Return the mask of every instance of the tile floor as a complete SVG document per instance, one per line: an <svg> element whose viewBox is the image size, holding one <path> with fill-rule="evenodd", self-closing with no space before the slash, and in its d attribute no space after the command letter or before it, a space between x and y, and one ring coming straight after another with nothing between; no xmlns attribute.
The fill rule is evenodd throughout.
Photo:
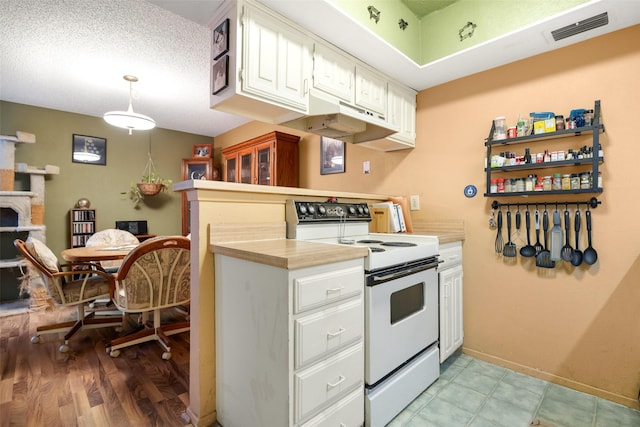
<svg viewBox="0 0 640 427"><path fill-rule="evenodd" d="M524 427L529 426L552 427L640 427L640 412L612 402L529 376L461 354L456 353L442 365L440 378L416 399L387 426L390 427Z"/></svg>

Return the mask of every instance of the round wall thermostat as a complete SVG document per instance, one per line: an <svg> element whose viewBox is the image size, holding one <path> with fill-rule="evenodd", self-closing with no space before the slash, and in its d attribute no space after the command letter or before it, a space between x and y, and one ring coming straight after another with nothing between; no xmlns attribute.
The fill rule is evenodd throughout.
<svg viewBox="0 0 640 427"><path fill-rule="evenodd" d="M474 197L477 193L477 188L473 185L467 185L464 189L464 193L466 197L470 198Z"/></svg>

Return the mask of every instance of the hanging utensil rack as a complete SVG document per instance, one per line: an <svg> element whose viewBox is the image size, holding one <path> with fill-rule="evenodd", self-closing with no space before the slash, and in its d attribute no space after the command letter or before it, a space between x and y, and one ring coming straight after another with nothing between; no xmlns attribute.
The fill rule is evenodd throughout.
<svg viewBox="0 0 640 427"><path fill-rule="evenodd" d="M503 207L525 207L536 206L536 207L544 205L549 206L554 205L558 206L563 205L587 205L591 208L596 209L602 202L595 197L593 197L586 201L551 201L523 203L501 203L497 201L493 201L491 206L493 210Z"/></svg>

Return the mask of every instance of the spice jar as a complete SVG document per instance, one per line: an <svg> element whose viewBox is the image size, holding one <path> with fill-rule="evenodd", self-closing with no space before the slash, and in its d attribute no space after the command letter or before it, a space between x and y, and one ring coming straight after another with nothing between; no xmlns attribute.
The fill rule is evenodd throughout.
<svg viewBox="0 0 640 427"><path fill-rule="evenodd" d="M580 189L580 178L579 174L576 173L571 175L571 190L575 190Z"/></svg>
<svg viewBox="0 0 640 427"><path fill-rule="evenodd" d="M490 193L496 193L497 191L497 179L491 179L490 184Z"/></svg>
<svg viewBox="0 0 640 427"><path fill-rule="evenodd" d="M515 188L514 192L521 192L525 191L525 186L524 179L520 178L518 178L517 180L516 178Z"/></svg>
<svg viewBox="0 0 640 427"><path fill-rule="evenodd" d="M498 178L497 181L497 192L500 193L504 193L505 189L505 182L504 178Z"/></svg>
<svg viewBox="0 0 640 427"><path fill-rule="evenodd" d="M563 130L565 129L564 116L562 115L557 115L555 116L556 126L556 131Z"/></svg>
<svg viewBox="0 0 640 427"><path fill-rule="evenodd" d="M561 175L560 173L556 173L555 175L554 173L552 184L552 189L555 190L562 190Z"/></svg>
<svg viewBox="0 0 640 427"><path fill-rule="evenodd" d="M550 176L544 176L543 186L543 190L546 191L548 191L552 189L552 177Z"/></svg>
<svg viewBox="0 0 640 427"><path fill-rule="evenodd" d="M593 122L593 118L594 110L592 109L587 109L589 110L585 110L583 115L584 119L584 125L587 126L592 126Z"/></svg>
<svg viewBox="0 0 640 427"><path fill-rule="evenodd" d="M537 177L536 182L534 187L534 191L543 191L544 187L542 186L544 186L543 181L544 183L544 178L542 177Z"/></svg>
<svg viewBox="0 0 640 427"><path fill-rule="evenodd" d="M589 172L585 172L580 175L580 188L583 189L589 189L590 187L590 174Z"/></svg>
<svg viewBox="0 0 640 427"><path fill-rule="evenodd" d="M501 116L494 118L494 140L501 140L506 139L506 117L502 116Z"/></svg>
<svg viewBox="0 0 640 427"><path fill-rule="evenodd" d="M525 191L533 191L535 175L530 175L526 178L525 185Z"/></svg>
<svg viewBox="0 0 640 427"><path fill-rule="evenodd" d="M562 176L561 185L561 189L564 190L570 190L571 188L571 175L569 174L565 174L563 175Z"/></svg>

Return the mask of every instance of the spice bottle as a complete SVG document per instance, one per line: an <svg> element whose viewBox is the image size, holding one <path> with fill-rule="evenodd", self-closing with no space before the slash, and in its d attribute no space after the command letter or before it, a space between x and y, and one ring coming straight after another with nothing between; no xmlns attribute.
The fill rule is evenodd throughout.
<svg viewBox="0 0 640 427"><path fill-rule="evenodd" d="M580 175L580 188L583 189L589 189L590 187L590 174L589 172L585 172Z"/></svg>
<svg viewBox="0 0 640 427"><path fill-rule="evenodd" d="M561 175L560 173L556 173L555 175L554 173L552 184L552 189L555 190L562 190Z"/></svg>
<svg viewBox="0 0 640 427"><path fill-rule="evenodd" d="M557 115L555 116L556 126L556 131L563 130L565 129L564 116L562 115Z"/></svg>
<svg viewBox="0 0 640 427"><path fill-rule="evenodd" d="M490 184L490 193L497 193L497 179L491 179Z"/></svg>
<svg viewBox="0 0 640 427"><path fill-rule="evenodd" d="M546 191L548 191L552 189L552 177L550 176L544 176L543 186L543 190Z"/></svg>
<svg viewBox="0 0 640 427"><path fill-rule="evenodd" d="M579 174L576 173L571 175L571 190L575 190L580 189L580 178Z"/></svg>
<svg viewBox="0 0 640 427"><path fill-rule="evenodd" d="M529 148L525 148L524 162L527 164L532 163L532 160L530 150Z"/></svg>
<svg viewBox="0 0 640 427"><path fill-rule="evenodd" d="M500 193L504 193L505 189L505 182L504 178L498 178L497 181L497 192Z"/></svg>
<svg viewBox="0 0 640 427"><path fill-rule="evenodd" d="M564 190L570 190L571 188L571 175L569 174L564 174L563 176L562 174L561 189Z"/></svg>

